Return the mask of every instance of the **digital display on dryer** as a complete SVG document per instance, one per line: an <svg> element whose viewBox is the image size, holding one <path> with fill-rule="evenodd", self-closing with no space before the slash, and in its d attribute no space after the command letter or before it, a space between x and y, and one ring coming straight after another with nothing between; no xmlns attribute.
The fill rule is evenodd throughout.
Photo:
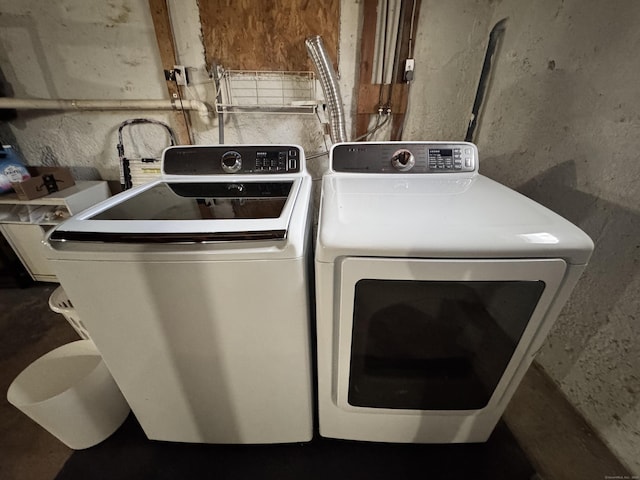
<svg viewBox="0 0 640 480"><path fill-rule="evenodd" d="M456 167L461 167L461 161L459 158L453 159L460 156L455 154L453 149L434 149L430 148L428 151L428 164L430 170L452 170Z"/></svg>
<svg viewBox="0 0 640 480"><path fill-rule="evenodd" d="M453 150L451 149L429 149L429 156L452 157L453 155Z"/></svg>

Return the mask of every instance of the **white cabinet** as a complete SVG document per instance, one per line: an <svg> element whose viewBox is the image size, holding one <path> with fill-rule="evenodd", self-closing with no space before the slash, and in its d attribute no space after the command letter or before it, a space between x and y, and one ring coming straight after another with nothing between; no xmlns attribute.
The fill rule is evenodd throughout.
<svg viewBox="0 0 640 480"><path fill-rule="evenodd" d="M109 190L106 181L79 181L73 186L34 200L21 200L13 193L0 195L0 230L14 250L34 280L56 282L58 281L47 259L43 239L48 230L65 219L109 197Z"/></svg>

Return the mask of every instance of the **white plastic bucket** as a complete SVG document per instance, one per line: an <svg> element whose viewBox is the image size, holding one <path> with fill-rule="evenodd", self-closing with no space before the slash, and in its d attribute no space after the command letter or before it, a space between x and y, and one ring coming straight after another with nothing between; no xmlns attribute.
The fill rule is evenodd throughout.
<svg viewBox="0 0 640 480"><path fill-rule="evenodd" d="M44 355L31 364L16 377L8 389L7 396L8 401L72 449L84 449L96 445L114 433L127 417L130 409L92 341L88 340L80 340L62 346Z"/></svg>
<svg viewBox="0 0 640 480"><path fill-rule="evenodd" d="M82 339L89 339L91 338L86 328L77 313L62 286L60 286L54 290L49 299L49 306L51 310L57 313L62 314Z"/></svg>

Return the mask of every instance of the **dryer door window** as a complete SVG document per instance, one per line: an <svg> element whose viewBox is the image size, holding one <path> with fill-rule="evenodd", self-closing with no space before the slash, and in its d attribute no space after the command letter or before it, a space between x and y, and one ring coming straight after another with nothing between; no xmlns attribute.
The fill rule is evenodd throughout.
<svg viewBox="0 0 640 480"><path fill-rule="evenodd" d="M512 356L545 287L542 281L500 281L454 282L364 279L356 283L355 292L348 401L353 406L402 409L443 410L467 410L484 408L489 401Z"/></svg>
<svg viewBox="0 0 640 480"><path fill-rule="evenodd" d="M336 388L338 404L345 409L434 410L479 410L498 402L516 375L536 348L536 341L544 336L544 320L566 270L566 263L560 259L508 260L441 260L362 258L347 258L341 261Z"/></svg>

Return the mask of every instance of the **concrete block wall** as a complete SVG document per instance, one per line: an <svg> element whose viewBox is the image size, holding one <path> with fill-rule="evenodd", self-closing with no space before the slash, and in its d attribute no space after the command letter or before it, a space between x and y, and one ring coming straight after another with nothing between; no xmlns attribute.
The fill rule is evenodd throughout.
<svg viewBox="0 0 640 480"><path fill-rule="evenodd" d="M635 473L640 473L640 244L640 164L638 160L640 129L638 77L640 73L640 59L637 54L640 44L640 4L632 1L555 1L529 2L506 0L495 6L493 21L508 17L507 26L477 142L482 155L481 172L510 186L566 217L587 232L595 242L595 251L590 264L537 359L570 400Z"/></svg>

